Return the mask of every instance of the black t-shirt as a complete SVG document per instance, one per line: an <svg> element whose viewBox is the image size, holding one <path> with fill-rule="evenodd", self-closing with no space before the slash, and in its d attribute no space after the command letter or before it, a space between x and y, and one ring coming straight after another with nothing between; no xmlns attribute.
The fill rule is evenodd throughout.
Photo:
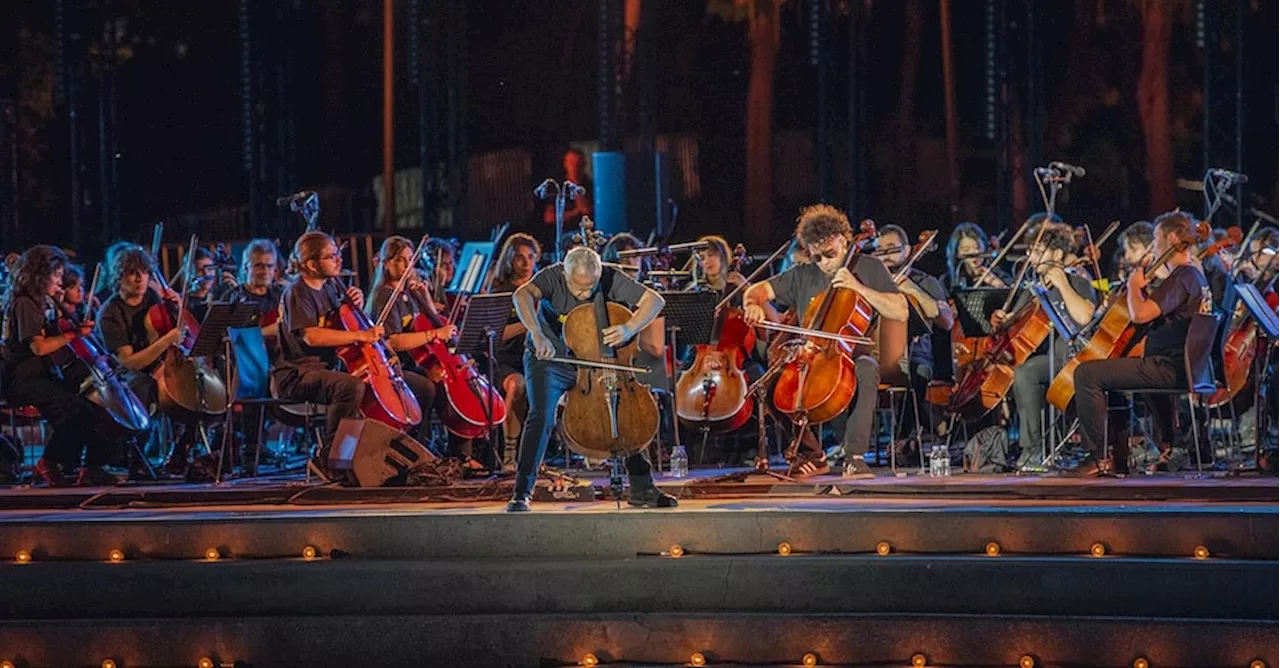
<svg viewBox="0 0 1280 668"><path fill-rule="evenodd" d="M261 295L255 294L246 289L245 285L238 285L231 288L222 294L220 301L235 303L249 303L254 305L256 313L260 318L273 311L279 311L283 292L283 288L276 284L271 284L267 289L265 293Z"/></svg>
<svg viewBox="0 0 1280 668"><path fill-rule="evenodd" d="M409 327L413 319L420 311L417 302L406 291L402 291L383 323L385 334L392 335L411 331ZM395 286L391 283L382 283L372 296L372 304L371 319L375 320L382 312L394 291Z"/></svg>
<svg viewBox="0 0 1280 668"><path fill-rule="evenodd" d="M812 300L830 287L831 279L815 262L795 265L768 280L774 291L773 305L781 312L793 307L801 320ZM871 289L882 293L899 294L899 289L881 260L868 255L859 255L851 272L858 280ZM873 339L878 339L877 326L863 334Z"/></svg>
<svg viewBox="0 0 1280 668"><path fill-rule="evenodd" d="M936 329L931 320L926 322L921 312L911 306L908 321L908 329L909 345L908 352L911 362L915 364L934 364L944 360L936 360L932 347L932 337ZM907 276L935 301L946 301L947 295L940 281L936 278L919 270L910 269ZM940 337L946 332L939 332Z"/></svg>
<svg viewBox="0 0 1280 668"><path fill-rule="evenodd" d="M1191 318L1199 314L1212 312L1213 296L1205 276L1194 265L1183 265L1174 269L1150 294L1149 299L1159 304L1161 316L1152 323L1146 337L1144 357L1166 357L1179 359L1183 357L1185 343Z"/></svg>
<svg viewBox="0 0 1280 668"><path fill-rule="evenodd" d="M59 316L57 306L49 299L38 300L27 295L18 295L8 301L4 315L5 334L4 343L6 347L8 367L12 368L35 357L29 345L35 336L46 336L55 331L54 324Z"/></svg>
<svg viewBox="0 0 1280 668"><path fill-rule="evenodd" d="M1221 306L1224 302L1227 286L1230 281L1229 273L1218 256L1214 255L1203 260L1203 274L1211 290L1214 306Z"/></svg>
<svg viewBox="0 0 1280 668"><path fill-rule="evenodd" d="M282 297L282 318L280 328L281 353L286 361L296 364L322 364L333 369L338 362L334 347L309 347L303 339L303 329L328 326L328 319L342 303L344 291L337 281L327 281L320 290L311 289L302 279L297 279L287 286Z"/></svg>
<svg viewBox="0 0 1280 668"><path fill-rule="evenodd" d="M500 364L517 369L521 368L521 361L524 348L524 337L514 336L509 339L497 342L495 346L495 356ZM490 290L490 294L511 293L517 288L509 283L495 281ZM507 322L507 326L520 322L513 303Z"/></svg>
<svg viewBox="0 0 1280 668"><path fill-rule="evenodd" d="M110 296L100 307L96 321L96 329L108 352L114 354L123 346L131 346L135 353L144 349L149 345L146 323L147 311L153 306L162 302L162 298L150 291L146 291L138 305L130 307L117 293ZM161 363L158 359L142 371L148 373Z"/></svg>
<svg viewBox="0 0 1280 668"><path fill-rule="evenodd" d="M585 300L578 300L569 289L562 263L557 263L538 272L530 282L538 288L542 295L538 305L538 324L541 330L555 345L558 357L569 354L562 339L562 328L565 317L578 306L592 302L596 293L603 290L606 301L619 303L633 310L646 292L645 288L625 273L622 269L610 264L603 265L601 278L592 294ZM533 351L532 335L526 337L526 348Z"/></svg>

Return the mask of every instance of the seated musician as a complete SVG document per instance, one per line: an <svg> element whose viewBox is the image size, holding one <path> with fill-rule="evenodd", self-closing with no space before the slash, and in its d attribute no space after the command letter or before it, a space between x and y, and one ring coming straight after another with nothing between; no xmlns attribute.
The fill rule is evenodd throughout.
<svg viewBox="0 0 1280 668"><path fill-rule="evenodd" d="M1090 276L1075 268L1074 237L1070 228L1057 222L1044 222L1044 214L1035 214L1032 218L1040 221L1029 229L1025 237L1032 246L1028 250L1027 259L1038 283L1048 290L1048 300L1060 316L1078 329L1092 321L1097 299ZM1056 335L1052 352L1048 340L1023 364L1015 368L1012 392L1018 414L1021 452L1015 466L1024 470L1038 470L1045 457L1043 426L1043 414L1047 403L1045 395L1051 379L1049 353L1053 354L1052 369L1061 369L1068 356L1068 341ZM1034 298L1030 290L1021 290L1009 314L997 308L990 316L991 324L998 327L1011 315ZM1048 225L1042 236L1040 228L1044 225Z"/></svg>
<svg viewBox="0 0 1280 668"><path fill-rule="evenodd" d="M1275 291L1274 280L1280 260L1277 250L1280 245L1280 235L1275 228L1261 228L1246 240L1234 265L1233 270L1243 282L1260 284L1259 289L1264 294Z"/></svg>
<svg viewBox="0 0 1280 668"><path fill-rule="evenodd" d="M37 477L46 484L57 487L66 484L67 476L79 469L76 485L112 485L119 481L103 469L116 445L96 433L95 406L79 393L79 378L65 377L53 358L77 333L64 334L57 328L57 320L65 315L53 300L61 288L64 268L69 264L66 254L53 246L37 245L23 253L12 270L4 306L4 341L7 351L2 373L5 398L13 405L34 405L52 430L35 470ZM91 336L94 324L90 319L80 323L78 336ZM80 469L82 452L84 466Z"/></svg>
<svg viewBox="0 0 1280 668"><path fill-rule="evenodd" d="M987 234L978 226L970 222L964 222L957 225L950 235L946 249L948 272L945 282L950 291L980 287L1002 288L1007 287L1010 278L1000 268L994 268L990 273L984 270L995 255L989 249Z"/></svg>
<svg viewBox="0 0 1280 668"><path fill-rule="evenodd" d="M698 250L695 256L703 272L706 284L704 289L708 289L722 300L740 286L745 288L737 292L729 307L741 307L747 284L746 279L740 272L731 270L731 262L732 252L727 241L719 235L707 235L698 239L699 242L707 242L708 246ZM744 364L744 371L748 379L753 381L763 375L764 367L750 355L754 352L748 349ZM770 305L765 311L769 320L778 321L781 317ZM691 354L695 351L691 348L685 353L686 367L692 360Z"/></svg>
<svg viewBox="0 0 1280 668"><path fill-rule="evenodd" d="M665 367L665 318L660 315L637 335L641 353L636 359L637 365L650 367L654 372L640 380L658 389L666 388L665 376L662 371ZM648 263L645 256L634 255L624 258L618 256L621 251L633 250L643 248L643 243L639 238L629 233L624 232L612 235L600 253L601 261L606 264L617 266L638 282L645 282L646 267Z"/></svg>
<svg viewBox="0 0 1280 668"><path fill-rule="evenodd" d="M451 339L457 334L457 328L451 324L422 331L413 331L410 326L417 315L423 312L422 306L431 307L427 285L414 274L410 274L402 293L392 306L383 324L389 348L400 354L403 376L417 399L424 416L415 436L424 443L429 435L429 422L426 416L437 406L436 395L441 389L426 375L429 370L420 368L406 352L432 342ZM379 260L371 289L372 296L367 311L375 322L392 297L397 283L411 268L415 247L409 239L398 235L386 238L379 251ZM449 436L449 455L460 458L465 474L487 473L486 467L474 458L472 440L459 437L451 432Z"/></svg>
<svg viewBox="0 0 1280 668"><path fill-rule="evenodd" d="M82 268L74 264L69 264L64 267L61 283L61 287L56 299L65 314L75 320L92 319L97 310L89 307L90 301L87 297L86 292L89 288L84 282L84 273Z"/></svg>
<svg viewBox="0 0 1280 668"><path fill-rule="evenodd" d="M1080 422L1083 446L1090 455L1077 471L1087 476L1110 472L1128 473L1127 441L1119 441L1114 448L1114 463L1103 461L1102 454L1105 432L1107 390L1185 387L1184 346L1191 318L1210 309L1211 295L1207 281L1192 259L1195 245L1193 241L1185 250L1173 254L1165 266L1149 277L1141 265L1134 268L1127 281L1127 302L1133 322L1140 325L1152 323L1147 335L1143 357L1085 361L1075 371L1076 407ZM1185 213L1174 211L1160 216L1155 222L1153 255L1158 256L1180 243L1192 241L1194 221ZM1144 397L1152 408L1156 441L1166 450L1166 461L1171 437L1168 427L1174 423L1170 397L1149 395ZM1148 295L1143 292L1153 277L1163 281Z"/></svg>
<svg viewBox="0 0 1280 668"><path fill-rule="evenodd" d="M458 250L454 240L438 238L430 238L424 252L428 265L432 267L432 275L426 284L434 302L437 312L447 314L450 303L446 292L453 280L456 272L457 254Z"/></svg>
<svg viewBox="0 0 1280 668"><path fill-rule="evenodd" d="M519 318L529 332L523 359L529 404L528 417L524 424L513 497L507 507L508 512L528 512L538 469L543 459L554 424L559 399L574 387L577 379L576 367L550 360L569 356L562 334L562 319L578 306L591 303L599 292L606 301L623 304L635 312L627 323L604 328L602 335L604 344L616 347L623 345L651 323L664 306L664 301L658 293L641 285L614 266L603 264L594 250L580 246L567 251L563 261L542 270L514 292L513 299ZM667 508L678 506L675 498L658 490L653 481L650 462L642 452L625 459L631 486L629 502L631 506Z"/></svg>
<svg viewBox="0 0 1280 668"><path fill-rule="evenodd" d="M504 399L507 417L503 425L504 441L500 464L504 473L514 473L523 421L527 413L526 387L522 358L527 331L513 308L500 340L494 348L495 357L492 377L498 380ZM514 233L507 238L501 250L493 281L490 286L490 293L512 292L533 279L541 253L540 244L530 234Z"/></svg>
<svg viewBox="0 0 1280 668"><path fill-rule="evenodd" d="M770 303L782 310L793 306L802 315L814 298L830 288L846 288L857 292L883 318L905 323L908 317L908 304L881 261L870 255L858 255L852 272L843 265L853 231L845 214L832 206L820 204L807 207L802 210L795 232L808 251L813 262L796 265L764 282L751 286L744 297L746 321L753 324L766 320L765 306ZM855 351L857 390L849 410L842 442L848 465L856 475L868 476L872 473L864 458L870 449L881 370L873 352ZM800 443L803 450L791 464L791 476L805 477L827 473L830 468L818 442L810 437L806 428L806 438Z"/></svg>
<svg viewBox="0 0 1280 668"><path fill-rule="evenodd" d="M902 373L916 386L917 392L922 393L929 382L934 379L936 363L950 364L951 357L949 332L954 324L954 314L947 300L946 292L938 279L913 266L898 282L899 289L908 299L912 314L908 321L908 353L902 360ZM905 231L899 226L891 224L880 227L877 248L886 251L880 257L891 274L896 274L911 256L912 246ZM935 355L933 342L936 333L942 345L939 355ZM949 366L944 377L951 378Z"/></svg>
<svg viewBox="0 0 1280 668"><path fill-rule="evenodd" d="M187 291L186 308L192 312L198 322L203 322L204 318L208 311L209 304L214 300L219 268L215 267L214 254L205 247L197 247L192 265L192 277L182 277L181 285L175 289Z"/></svg>
<svg viewBox="0 0 1280 668"><path fill-rule="evenodd" d="M327 449L342 419L359 417L366 386L360 378L339 369L335 348L354 343L375 343L383 338L381 326L355 332L328 327L329 319L343 302L344 293L358 308L363 306L365 295L355 286L344 288L339 280L342 268L341 254L334 240L325 232L313 231L302 235L295 243L291 259L291 268L297 277L286 286L282 299L280 335L281 357L273 367L271 373L281 398L301 402L310 402L326 406L326 430L321 461L327 460Z"/></svg>
<svg viewBox="0 0 1280 668"><path fill-rule="evenodd" d="M1226 294L1228 285L1231 281L1229 269L1223 257L1225 253L1219 252L1211 255L1201 256L1203 252L1211 245L1227 238L1227 231L1221 228L1216 228L1211 235L1193 255L1193 259L1199 266L1210 286L1215 306L1223 304Z"/></svg>
<svg viewBox="0 0 1280 668"><path fill-rule="evenodd" d="M1128 226L1118 237L1117 245L1121 253L1118 264L1113 271L1113 279L1119 282L1125 281L1132 268L1138 266L1150 251L1154 238L1154 229L1150 222L1144 221L1137 221Z"/></svg>
<svg viewBox="0 0 1280 668"><path fill-rule="evenodd" d="M158 384L152 374L160 366L164 353L180 341L181 330L176 327L152 340L148 328L148 313L152 307L166 300L175 304L181 300L174 290L167 290L161 295L152 275L158 270L150 253L138 245L117 246L112 253L107 282L110 294L98 310L97 322L98 332L107 350L115 355L121 366L127 370L126 381L144 406L157 405L160 400ZM165 468L170 475L185 476L188 468L187 454L197 434L194 425L175 419L174 426L177 433L172 451L168 456Z"/></svg>
<svg viewBox="0 0 1280 668"><path fill-rule="evenodd" d="M260 318L270 319L270 314L278 312L284 288L276 283L275 277L279 264L279 254L274 242L266 239L256 239L249 242L242 253L237 284L223 293L220 300L234 303L253 303ZM279 321L275 320L262 327L264 338L269 340L276 339L279 333Z"/></svg>

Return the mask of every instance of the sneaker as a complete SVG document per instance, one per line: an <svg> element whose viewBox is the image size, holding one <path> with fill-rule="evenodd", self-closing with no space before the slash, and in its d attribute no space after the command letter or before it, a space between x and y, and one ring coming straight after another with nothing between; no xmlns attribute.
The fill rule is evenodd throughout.
<svg viewBox="0 0 1280 668"><path fill-rule="evenodd" d="M628 502L632 507L655 508L673 508L678 506L678 501L675 497L660 490L655 486L650 486L638 488L632 486Z"/></svg>
<svg viewBox="0 0 1280 668"><path fill-rule="evenodd" d="M519 495L513 497L508 503L505 510L509 513L524 512L531 512L531 504L529 496Z"/></svg>
<svg viewBox="0 0 1280 668"><path fill-rule="evenodd" d="M121 479L113 474L109 473L99 466L85 466L80 471L75 486L84 487L113 486L121 484Z"/></svg>
<svg viewBox="0 0 1280 668"><path fill-rule="evenodd" d="M876 477L875 474L862 456L850 456L845 463L845 469L843 475L844 479L872 479Z"/></svg>
<svg viewBox="0 0 1280 668"><path fill-rule="evenodd" d="M62 487L68 484L66 479L63 474L59 465L41 456L35 466L35 474L39 480L52 487Z"/></svg>
<svg viewBox="0 0 1280 668"><path fill-rule="evenodd" d="M806 478L819 475L824 475L830 473L830 467L825 458L811 458L798 460L791 468L789 475L794 478Z"/></svg>

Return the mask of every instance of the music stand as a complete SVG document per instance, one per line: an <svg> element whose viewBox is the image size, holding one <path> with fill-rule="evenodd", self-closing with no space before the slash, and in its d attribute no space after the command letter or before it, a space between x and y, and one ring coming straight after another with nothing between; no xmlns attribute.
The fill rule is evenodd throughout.
<svg viewBox="0 0 1280 668"><path fill-rule="evenodd" d="M660 315L664 317L666 345L674 357L677 346L677 338L680 333L684 334L683 342L692 345L708 344L711 340L715 317L715 308L721 299L717 293L709 292L668 291L660 293L666 302ZM679 420L675 405L674 385L675 379L664 373L666 377L666 390L672 406L673 448L683 447L680 437ZM702 442L698 461L704 461L709 430L705 425L702 429ZM661 457L658 456L658 468L661 473Z"/></svg>
<svg viewBox="0 0 1280 668"><path fill-rule="evenodd" d="M209 305L197 336L188 355L192 357L214 357L225 355L225 364L229 365L232 358L229 329L256 326L259 321L258 309L255 304L248 302L214 302ZM215 482L220 483L223 459L226 454L226 447L220 447ZM199 435L207 450L212 453L203 422L198 425ZM230 382L230 368L225 368L227 382Z"/></svg>
<svg viewBox="0 0 1280 668"><path fill-rule="evenodd" d="M1274 341L1280 338L1280 325L1276 312L1272 310L1259 290L1252 284L1243 283L1235 285L1240 301L1243 302L1250 317L1254 319L1261 331L1261 335ZM1254 358L1253 380L1254 386L1255 433L1255 466L1262 469L1261 460L1263 441L1263 434L1270 431L1264 422L1265 408L1263 404L1263 378L1269 355L1257 354ZM1267 351L1269 346L1259 344L1260 353Z"/></svg>
<svg viewBox="0 0 1280 668"><path fill-rule="evenodd" d="M955 312L963 334L967 337L982 337L990 334L993 329L989 319L991 313L1004 304L1009 292L1009 288L973 288L956 290L952 292L956 307Z"/></svg>
<svg viewBox="0 0 1280 668"><path fill-rule="evenodd" d="M496 341L510 320L512 308L512 293L476 294L470 296L459 327L458 351L473 351L480 350L483 341L485 353L489 360L487 378L491 389L496 387L494 375L497 366L495 356ZM494 424L492 418L494 410L493 405L487 405L486 416L492 452L496 451L494 432L499 425ZM498 468L501 469L501 461L497 461Z"/></svg>

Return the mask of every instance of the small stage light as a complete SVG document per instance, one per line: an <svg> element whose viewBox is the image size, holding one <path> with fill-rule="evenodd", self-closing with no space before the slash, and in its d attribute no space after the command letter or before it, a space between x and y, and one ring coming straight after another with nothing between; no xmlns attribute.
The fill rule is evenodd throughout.
<svg viewBox="0 0 1280 668"><path fill-rule="evenodd" d="M1256 659L1250 663L1249 668L1267 668L1267 664L1263 660L1259 659Z"/></svg>
<svg viewBox="0 0 1280 668"><path fill-rule="evenodd" d="M807 668L812 668L817 665L818 661L818 657L813 653L807 653L803 655L801 663Z"/></svg>
<svg viewBox="0 0 1280 668"><path fill-rule="evenodd" d="M2 660L0 663L0 668L16 668L14 663L8 660Z"/></svg>
<svg viewBox="0 0 1280 668"><path fill-rule="evenodd" d="M117 668L117 664L112 658L107 658L102 661L101 666L103 668Z"/></svg>
<svg viewBox="0 0 1280 668"><path fill-rule="evenodd" d="M214 668L215 665L212 659L208 657L201 657L198 661L198 668Z"/></svg>
<svg viewBox="0 0 1280 668"><path fill-rule="evenodd" d="M1019 668L1035 668L1036 664L1035 658L1030 655L1022 655L1019 660Z"/></svg>
<svg viewBox="0 0 1280 668"><path fill-rule="evenodd" d="M927 665L927 658L923 654L917 653L912 656L911 661L913 668L922 668Z"/></svg>
<svg viewBox="0 0 1280 668"><path fill-rule="evenodd" d="M117 563L121 562L125 559L125 555L123 551L117 548L109 551L108 557L109 561L113 563Z"/></svg>
<svg viewBox="0 0 1280 668"><path fill-rule="evenodd" d="M885 556L889 555L892 551L892 547L890 543L886 541L879 541L876 546L876 553L881 556Z"/></svg>
<svg viewBox="0 0 1280 668"><path fill-rule="evenodd" d="M1091 545L1090 552L1091 556L1096 557L1101 557L1106 555L1107 550L1105 545L1100 542L1096 542Z"/></svg>
<svg viewBox="0 0 1280 668"><path fill-rule="evenodd" d="M788 542L783 542L778 545L777 549L777 553L782 556L788 556L792 554L792 547Z"/></svg>
<svg viewBox="0 0 1280 668"><path fill-rule="evenodd" d="M206 560L211 561L216 561L221 557L220 553L218 549L214 547L210 547L205 551L204 556Z"/></svg>
<svg viewBox="0 0 1280 668"><path fill-rule="evenodd" d="M701 667L706 665L706 659L704 655L700 652L696 652L691 655L690 660L690 665L697 667Z"/></svg>
<svg viewBox="0 0 1280 668"><path fill-rule="evenodd" d="M678 544L674 544L670 546L668 551L669 555L674 558L679 558L685 554L684 548Z"/></svg>
<svg viewBox="0 0 1280 668"><path fill-rule="evenodd" d="M1148 660L1142 657L1137 657L1132 663L1133 668L1150 668Z"/></svg>
<svg viewBox="0 0 1280 668"><path fill-rule="evenodd" d="M986 555L991 556L998 556L1001 551L1000 545L996 542L993 541L986 544L985 551Z"/></svg>
<svg viewBox="0 0 1280 668"><path fill-rule="evenodd" d="M1193 554L1194 558L1199 559L1207 559L1210 555L1208 548L1203 545L1198 545L1193 549Z"/></svg>
<svg viewBox="0 0 1280 668"><path fill-rule="evenodd" d="M15 561L18 563L28 563L32 561L32 556L30 552L26 550L18 550L15 555Z"/></svg>
<svg viewBox="0 0 1280 668"><path fill-rule="evenodd" d="M317 558L317 551L315 547L309 545L304 547L302 551L302 555L303 559L308 561L313 560Z"/></svg>
<svg viewBox="0 0 1280 668"><path fill-rule="evenodd" d="M590 668L598 665L600 660L592 653L586 653L578 664Z"/></svg>

